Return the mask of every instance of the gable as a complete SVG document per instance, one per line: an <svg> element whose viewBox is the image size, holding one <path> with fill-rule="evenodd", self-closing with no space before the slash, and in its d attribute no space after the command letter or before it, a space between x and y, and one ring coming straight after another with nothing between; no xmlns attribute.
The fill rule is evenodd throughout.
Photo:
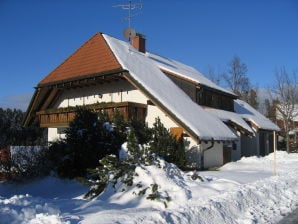
<svg viewBox="0 0 298 224"><path fill-rule="evenodd" d="M27 126L34 121L36 112L40 110L48 108L54 101L61 92L65 86L85 85L91 82L105 82L107 76L112 78L123 70L103 37L101 33L97 33L87 41L49 74L45 78L40 81L31 100L22 125Z"/></svg>
<svg viewBox="0 0 298 224"><path fill-rule="evenodd" d="M120 69L121 67L114 55L107 44L101 33L97 33L86 42L62 63L48 75L40 81L39 86L42 86L47 84L54 83L71 80L97 74L104 72Z"/></svg>

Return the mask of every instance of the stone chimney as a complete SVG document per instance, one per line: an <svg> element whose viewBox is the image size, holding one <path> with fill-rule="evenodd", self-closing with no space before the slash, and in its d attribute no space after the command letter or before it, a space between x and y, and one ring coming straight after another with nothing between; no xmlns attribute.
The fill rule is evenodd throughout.
<svg viewBox="0 0 298 224"><path fill-rule="evenodd" d="M143 53L147 52L146 51L146 41L145 36L139 33L137 33L135 37L132 40L132 44L134 48Z"/></svg>

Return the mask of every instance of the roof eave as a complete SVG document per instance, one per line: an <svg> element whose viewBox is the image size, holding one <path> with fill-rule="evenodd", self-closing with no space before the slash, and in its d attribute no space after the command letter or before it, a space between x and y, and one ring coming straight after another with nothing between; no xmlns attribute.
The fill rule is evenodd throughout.
<svg viewBox="0 0 298 224"><path fill-rule="evenodd" d="M37 87L41 88L44 87L55 86L68 83L85 80L88 79L100 78L106 76L118 74L123 72L126 71L121 68L118 69L116 69L108 71L91 74L81 76L72 78L70 79L57 80L57 81L45 83L39 83Z"/></svg>
<svg viewBox="0 0 298 224"><path fill-rule="evenodd" d="M35 87L35 90L28 107L26 111L25 116L22 122L23 127L25 127L29 126L30 122L31 122L32 116L33 105L35 104L40 91L41 90L37 87Z"/></svg>

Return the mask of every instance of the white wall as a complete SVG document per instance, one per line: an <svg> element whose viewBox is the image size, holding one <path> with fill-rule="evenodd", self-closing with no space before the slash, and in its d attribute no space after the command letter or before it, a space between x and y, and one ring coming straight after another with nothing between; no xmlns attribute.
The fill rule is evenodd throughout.
<svg viewBox="0 0 298 224"><path fill-rule="evenodd" d="M233 161L236 161L240 159L241 157L241 137L238 137L237 141L235 141L234 143L230 143L232 144L231 156L231 160ZM241 134L237 135L240 136L241 136Z"/></svg>
<svg viewBox="0 0 298 224"><path fill-rule="evenodd" d="M219 166L223 165L223 143L221 142L214 142L214 143L213 147L209 149L204 152L204 168L207 168ZM211 144L211 142L206 143L204 142L201 143L202 150L204 150L208 148Z"/></svg>
<svg viewBox="0 0 298 224"><path fill-rule="evenodd" d="M155 120L158 116L159 117L164 126L168 129L176 127L179 127L171 118L164 113L156 106L152 105L148 105L147 109L148 113L147 112L146 122L147 122L149 127L153 127L154 122L155 124ZM196 147L198 146L197 142L190 137L185 137L184 140L186 148L186 150L190 150L192 147Z"/></svg>
<svg viewBox="0 0 298 224"><path fill-rule="evenodd" d="M155 120L158 116L159 117L164 126L168 129L169 129L172 127L177 127L177 123L176 125L174 121L164 113L156 106L152 105L148 105L147 109L147 113L146 122L147 122L149 127L153 127L154 122L155 124Z"/></svg>
<svg viewBox="0 0 298 224"><path fill-rule="evenodd" d="M48 142L52 142L56 141L61 138L65 138L65 134L61 134L63 133L59 134L58 132L58 128L48 128Z"/></svg>
<svg viewBox="0 0 298 224"><path fill-rule="evenodd" d="M124 80L119 81L108 84L110 85L105 85L105 84L80 88L66 90L61 94L54 107L58 108L65 107L74 106L78 106L92 104L104 102L122 102L129 101L133 102L146 104L147 100L145 96L128 82Z"/></svg>
<svg viewBox="0 0 298 224"><path fill-rule="evenodd" d="M147 98L138 90L128 82L124 80L119 80L121 81L111 83L108 85L103 84L101 85L91 86L82 88L70 89L65 89L58 99L53 108L61 108L86 105L104 102L124 102L128 101L133 102L147 104ZM60 138L64 138L66 136L63 134L58 134L58 129L54 127L48 129L48 142L54 141Z"/></svg>
<svg viewBox="0 0 298 224"><path fill-rule="evenodd" d="M201 142L201 144L199 145L192 145L186 152L186 157L188 162L193 168L197 168L198 169L202 168L202 153L205 149L203 157L204 161L203 161L205 170L207 168L220 166L223 165L223 143L221 142L214 142L214 144L212 148L208 149L206 149L212 145L212 143L210 142Z"/></svg>

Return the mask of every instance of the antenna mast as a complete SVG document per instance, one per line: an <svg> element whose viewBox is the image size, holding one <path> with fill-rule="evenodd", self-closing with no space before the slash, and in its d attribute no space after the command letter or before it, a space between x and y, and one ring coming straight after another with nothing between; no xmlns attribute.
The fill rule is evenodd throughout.
<svg viewBox="0 0 298 224"><path fill-rule="evenodd" d="M142 9L142 5L141 1L138 3L132 3L132 0L129 0L128 3L129 4L125 4L115 5L112 7L120 7L124 10L128 10L128 16L126 18L128 21L128 28L131 28L131 23L132 17L136 16L138 14L132 14L132 11L138 9Z"/></svg>

